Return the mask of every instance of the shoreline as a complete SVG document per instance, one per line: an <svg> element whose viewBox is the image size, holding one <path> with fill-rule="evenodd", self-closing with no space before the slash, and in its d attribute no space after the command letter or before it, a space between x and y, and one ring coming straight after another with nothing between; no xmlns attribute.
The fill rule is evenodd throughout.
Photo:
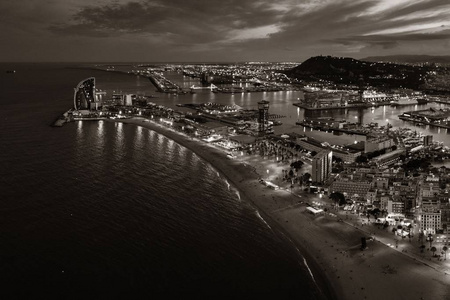
<svg viewBox="0 0 450 300"><path fill-rule="evenodd" d="M306 260L305 264L312 274L314 280L322 293L320 299L380 299L445 299L450 293L450 277L446 278L441 273L390 248L378 241L368 242L369 250L363 251L359 250L361 236L371 236L356 228L327 215L316 217L305 212L306 205L299 203L300 199L307 202L310 194L295 195L285 190L272 190L258 183L258 179L264 173L267 163L256 157L241 157L234 159L227 158L225 150L221 150L146 119L136 118L110 121L138 125L154 131L189 149L222 174L239 192L241 198L252 204L276 232L287 236Z"/></svg>
<svg viewBox="0 0 450 300"><path fill-rule="evenodd" d="M282 234L289 239L291 243L295 246L302 256L307 262L305 265L313 275L314 281L322 293L318 299L331 299L329 300L342 299L335 295L335 288L323 273L313 257L304 247L293 239L288 231L271 217L267 212L265 207L255 201L257 197L267 198L269 199L275 196L277 191L267 189L257 189L264 186L257 182L260 177L255 167L251 165L227 158L225 150L220 150L201 141L194 140L187 136L144 118L133 117L129 119L115 120L112 122L119 122L141 126L161 134L193 152L217 171L234 187L239 191L240 198L254 206L257 210L264 222L268 222L272 230L277 234ZM250 190L256 190L258 193L251 193Z"/></svg>

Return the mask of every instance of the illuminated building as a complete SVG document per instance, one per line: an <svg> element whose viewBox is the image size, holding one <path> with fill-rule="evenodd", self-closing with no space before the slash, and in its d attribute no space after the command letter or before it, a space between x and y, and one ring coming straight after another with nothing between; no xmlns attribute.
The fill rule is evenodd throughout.
<svg viewBox="0 0 450 300"><path fill-rule="evenodd" d="M433 142L433 136L431 135L427 135L423 137L423 145L426 146L431 145Z"/></svg>
<svg viewBox="0 0 450 300"><path fill-rule="evenodd" d="M258 109L259 113L258 116L259 132L261 133L265 133L268 127L268 115L269 105L269 101L263 100L258 102Z"/></svg>
<svg viewBox="0 0 450 300"><path fill-rule="evenodd" d="M81 81L76 87L74 93L74 106L75 110L98 110L98 101L96 101L95 90L95 77L91 77Z"/></svg>
<svg viewBox="0 0 450 300"><path fill-rule="evenodd" d="M332 170L332 151L328 150L323 150L321 151L315 155L312 161L312 181L315 182L320 183L324 183L328 178Z"/></svg>

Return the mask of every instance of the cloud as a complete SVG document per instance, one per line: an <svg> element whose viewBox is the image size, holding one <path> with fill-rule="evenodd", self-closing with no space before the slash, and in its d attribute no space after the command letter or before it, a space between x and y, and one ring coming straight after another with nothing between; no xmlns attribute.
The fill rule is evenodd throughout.
<svg viewBox="0 0 450 300"><path fill-rule="evenodd" d="M228 39L226 42L246 40L261 39L270 37L270 35L274 34L280 31L281 27L276 24L272 24L274 25L269 25L252 28L238 29L231 30L228 34Z"/></svg>
<svg viewBox="0 0 450 300"><path fill-rule="evenodd" d="M33 0L2 0L0 4L0 39L16 41L14 47L22 47L26 40L40 41L45 49L45 44L54 45L54 41L77 48L81 39L88 42L92 49L101 48L103 44L119 45L114 49L126 55L127 44L144 49L151 49L153 54L162 53L165 60L171 54L179 61L181 57L199 58L216 56L218 60L234 55L246 60L297 60L320 54L339 55L365 53L372 47L382 54L396 49L412 51L444 51L440 44L448 43L450 3L446 0L279 0L275 2L266 0L245 1L241 0L132 0L128 1L108 0L98 0L94 3L90 0L45 0L37 2ZM129 49L130 53L145 52L137 49ZM427 41L433 41L428 47Z"/></svg>
<svg viewBox="0 0 450 300"><path fill-rule="evenodd" d="M385 50L390 49L399 48L403 45L420 44L430 44L431 40L435 43L437 42L450 40L450 30L443 30L443 31L428 33L418 33L414 32L407 34L375 35L353 36L325 41L331 44L335 43L347 46L352 46L359 45L360 48L369 49L381 49Z"/></svg>
<svg viewBox="0 0 450 300"><path fill-rule="evenodd" d="M374 43L382 45L385 50L399 44L388 38L384 41L383 35L421 29L429 29L436 18L447 16L450 10L446 0L415 1L407 0L354 1L346 0L306 0L302 1L288 0L274 2L266 1L253 2L236 0L222 1L207 1L155 0L153 1L133 1L125 3L114 2L101 5L89 5L80 8L68 22L51 24L48 28L53 34L112 38L129 35L150 40L156 40L167 45L182 45L185 50L191 45L193 51L219 48L231 44L252 48L250 44L260 39L265 41L257 42L259 47L262 42L266 47L284 44L291 48L296 48L303 42L312 43L318 46L333 43L344 45L350 43L354 46L358 38L361 44ZM366 35L373 35L373 39L365 38ZM447 21L441 24L450 25Z"/></svg>
<svg viewBox="0 0 450 300"><path fill-rule="evenodd" d="M122 3L114 3L106 5L85 7L73 15L70 22L64 23L52 24L49 28L53 33L60 34L96 35L102 32L105 37L144 33L148 34L159 35L173 34L173 38L186 39L192 39L196 42L204 42L218 40L227 36L228 32L233 31L243 34L247 30L255 30L262 26L266 26L268 20L276 18L275 13L270 13L261 5L252 5L242 1L195 1L158 0L154 1L146 1Z"/></svg>

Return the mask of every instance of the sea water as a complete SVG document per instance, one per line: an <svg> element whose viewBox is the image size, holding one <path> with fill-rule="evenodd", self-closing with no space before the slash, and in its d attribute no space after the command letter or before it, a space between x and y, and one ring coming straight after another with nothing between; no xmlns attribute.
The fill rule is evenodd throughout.
<svg viewBox="0 0 450 300"><path fill-rule="evenodd" d="M84 78L95 76L99 87L127 90L131 92L154 93L154 87L145 79L82 68L75 64L0 64L0 256L2 295L18 298L35 298L39 297L73 299L97 298L104 299L120 298L133 299L192 295L212 298L231 297L260 297L318 299L318 290L302 257L289 240L268 226L254 207L239 198L239 194L220 174L194 153L159 134L139 126L105 121L74 122L57 129L49 126L59 114L72 107L73 88ZM15 68L16 74L5 73Z"/></svg>

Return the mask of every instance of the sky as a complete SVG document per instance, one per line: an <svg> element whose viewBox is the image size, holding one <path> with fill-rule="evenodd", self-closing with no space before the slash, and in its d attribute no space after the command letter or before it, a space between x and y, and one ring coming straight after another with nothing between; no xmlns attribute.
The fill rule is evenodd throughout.
<svg viewBox="0 0 450 300"><path fill-rule="evenodd" d="M449 55L450 46L450 0L444 0L237 0L38 0L0 0L0 61L11 62L81 61L86 62L236 62L245 61L300 62L317 55L343 56L357 58L372 56L403 54Z"/></svg>

